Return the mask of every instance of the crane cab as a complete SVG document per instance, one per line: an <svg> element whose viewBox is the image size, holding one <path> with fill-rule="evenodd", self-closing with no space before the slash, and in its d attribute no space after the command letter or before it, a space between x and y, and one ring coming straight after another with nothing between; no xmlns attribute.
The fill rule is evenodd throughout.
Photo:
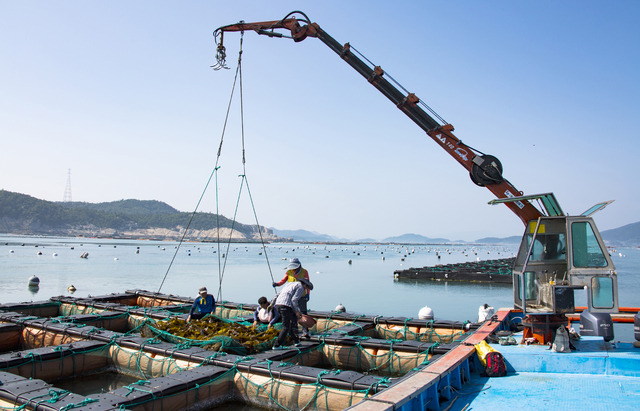
<svg viewBox="0 0 640 411"><path fill-rule="evenodd" d="M552 193L536 195L506 198L491 201L490 204L506 203L511 202L517 205L527 201L537 201L545 212L538 218L527 223L513 269L513 285L514 307L521 310L525 316L522 322L541 343L547 343L553 326L568 323L564 314L575 312L575 291L586 292L587 311L596 315L605 315L619 312L617 276L613 262L591 215L607 206L611 201L597 204L578 216L566 216ZM536 335L538 329L544 330Z"/></svg>
<svg viewBox="0 0 640 411"><path fill-rule="evenodd" d="M614 265L592 218L588 216L571 216L540 217L537 221L530 221L526 228L513 269L513 283L514 305L526 314L562 314L575 312L574 294L575 290L586 290L588 311L612 313L618 312L617 276Z"/></svg>

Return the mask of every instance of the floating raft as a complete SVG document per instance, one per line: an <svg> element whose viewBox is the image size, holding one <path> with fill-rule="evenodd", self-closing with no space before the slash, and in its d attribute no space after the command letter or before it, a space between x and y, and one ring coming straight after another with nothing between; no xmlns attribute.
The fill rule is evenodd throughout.
<svg viewBox="0 0 640 411"><path fill-rule="evenodd" d="M515 258L501 259L432 266L433 267L412 268L394 271L394 277L400 279L446 281L481 282L512 284L512 269L515 262Z"/></svg>
<svg viewBox="0 0 640 411"><path fill-rule="evenodd" d="M455 354L482 324L454 321L430 321L399 317L386 317L315 311L308 312L318 322L311 328L312 338L298 346L274 351L268 343L249 349L228 336L202 341L172 335L160 329L162 323L186 318L193 299L132 289L124 293L86 298L59 296L46 301L0 305L0 407L4 409L159 410L202 409L219 405L242 403L269 409L335 410L349 408L369 399L383 410L389 406L386 399L374 400L381 393L392 396L413 394L396 392L393 387L418 374L429 377L429 390L424 393L431 409L437 409L442 394L453 386L460 388L470 377L469 349L463 358ZM214 317L237 327L248 325L257 305L219 302ZM75 392L96 376L110 382L114 375L127 377L128 385L102 387L93 391ZM80 381L75 386L69 380Z"/></svg>
<svg viewBox="0 0 640 411"><path fill-rule="evenodd" d="M164 322L186 318L193 299L132 289L123 293L88 298L54 297L47 301L0 305L0 408L8 410L203 410L218 406L230 408L245 404L272 410L303 410L400 411L466 409L494 409L504 405L505 398L522 400L539 408L558 409L566 405L567 392L573 393L574 403L585 408L579 400L597 394L593 401L609 409L637 409L637 395L640 391L640 353L629 343L607 343L600 337L587 337L573 343L579 348L573 353L554 353L545 346L497 346L507 361L508 378L488 378L481 375L484 369L477 358L474 345L499 331L513 330L513 326L522 322L522 312L501 308L492 320L479 324L313 311L308 312L318 323L311 329L312 337L300 346L274 350L268 347L257 348L229 342L226 335L212 345L210 336L204 341L153 333ZM214 317L242 326L257 306L220 301ZM603 396L591 386L582 386L585 378L596 378L617 390L615 396ZM571 382L561 388L539 384L556 374L560 376L557 380ZM97 378L106 385L88 387ZM524 400L522 392L535 393ZM524 338L520 332L514 335L517 341ZM237 354L249 348L251 354Z"/></svg>

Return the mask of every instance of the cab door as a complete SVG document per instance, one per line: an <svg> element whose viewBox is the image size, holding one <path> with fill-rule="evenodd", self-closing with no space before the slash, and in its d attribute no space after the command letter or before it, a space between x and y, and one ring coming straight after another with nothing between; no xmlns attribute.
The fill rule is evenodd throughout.
<svg viewBox="0 0 640 411"><path fill-rule="evenodd" d="M587 299L589 311L615 313L619 311L618 302L617 273L606 247L591 217L579 216L577 217L568 217L569 247L568 260L571 285L587 287Z"/></svg>

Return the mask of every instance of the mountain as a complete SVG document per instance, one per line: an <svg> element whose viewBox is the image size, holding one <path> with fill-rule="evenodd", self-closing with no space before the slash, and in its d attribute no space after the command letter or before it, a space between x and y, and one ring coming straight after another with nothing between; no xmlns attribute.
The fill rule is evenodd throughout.
<svg viewBox="0 0 640 411"><path fill-rule="evenodd" d="M289 239L298 242L329 242L380 243L419 244L444 244L453 243L460 244L469 243L469 241L458 240L454 241L444 238L432 238L417 234L409 233L397 236L389 237L382 240L369 238L354 240L349 240L315 232L303 230L280 230L272 228L274 234L280 237ZM608 245L627 246L633 246L640 245L640 222L613 229L600 232L603 238ZM522 237L518 235L501 238L497 237L485 237L470 242L476 244L494 244L517 245L521 242Z"/></svg>
<svg viewBox="0 0 640 411"><path fill-rule="evenodd" d="M185 232L185 227L190 226L185 238L189 240L222 241L256 241L262 238L269 241L276 239L271 231L262 227L261 232L257 226L238 223L223 216L210 213L189 213L181 212L166 204L158 201L124 200L96 204L80 202L53 202L42 200L23 194L0 190L0 232L29 235L87 236L151 239L181 239Z"/></svg>
<svg viewBox="0 0 640 411"><path fill-rule="evenodd" d="M488 237L483 238L475 240L475 243L484 244L519 244L522 240L522 236L511 236L506 238Z"/></svg>
<svg viewBox="0 0 640 411"><path fill-rule="evenodd" d="M181 212L163 202L152 200L139 200L131 199L100 203L70 202L52 202L38 199L28 195L0 190L0 232L13 234L74 236L112 237L151 239L181 239L185 229L191 219L190 228L185 238L189 240L226 241L231 237L233 241L283 241L339 243L350 242L369 243L442 244L452 243L450 239L426 237L422 235L409 233L380 240L372 239L360 239L355 241L306 230L284 230L261 228L262 236L256 225L247 225L235 222L223 216L209 213L189 213ZM621 227L600 232L607 245L616 246L640 246L640 221ZM473 243L488 244L518 244L521 240L520 235L505 238L487 237L479 239ZM455 241L455 243L465 243L465 241Z"/></svg>
<svg viewBox="0 0 640 411"><path fill-rule="evenodd" d="M636 246L640 245L640 221L635 223L630 224L614 229L606 230L601 232L604 241L609 245L628 246Z"/></svg>

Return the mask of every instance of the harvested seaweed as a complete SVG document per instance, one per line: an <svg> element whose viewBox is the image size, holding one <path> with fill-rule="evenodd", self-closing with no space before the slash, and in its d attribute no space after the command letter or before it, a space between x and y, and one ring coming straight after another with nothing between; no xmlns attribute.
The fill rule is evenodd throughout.
<svg viewBox="0 0 640 411"><path fill-rule="evenodd" d="M210 341L213 343L203 347L214 350L224 350L225 346L219 342L212 342L221 338L230 338L236 343L243 347L250 353L261 351L267 345L278 335L279 330L272 328L266 330L243 325L235 322L222 320L214 316L207 316L205 318L188 322L180 318L172 318L167 321L162 321L155 324L154 328L177 337L189 340Z"/></svg>

